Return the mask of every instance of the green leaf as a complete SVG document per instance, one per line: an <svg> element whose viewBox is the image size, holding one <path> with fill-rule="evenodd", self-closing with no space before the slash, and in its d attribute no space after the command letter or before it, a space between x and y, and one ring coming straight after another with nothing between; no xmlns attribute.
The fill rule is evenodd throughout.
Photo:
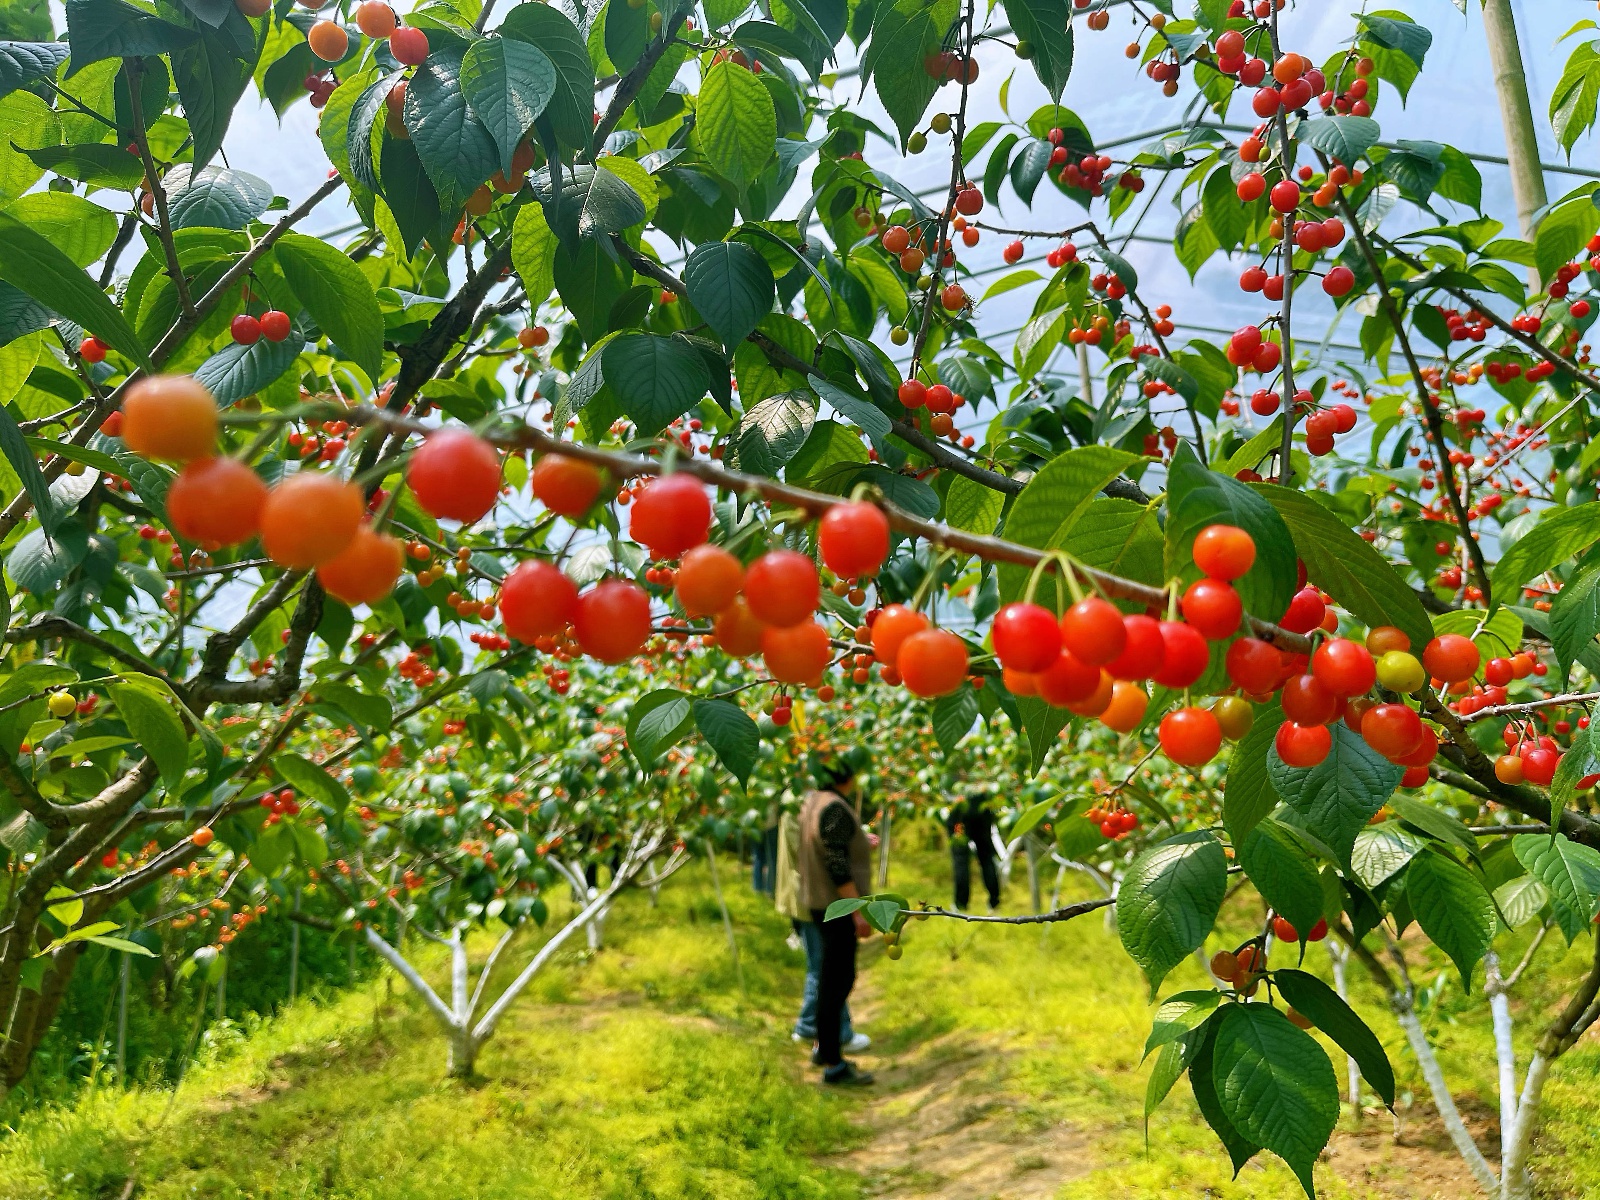
<svg viewBox="0 0 1600 1200"><path fill-rule="evenodd" d="M57 526L52 536L42 528L31 529L17 542L6 558L5 569L17 586L37 597L48 597L62 581L85 557L88 547L87 532L73 520Z"/></svg>
<svg viewBox="0 0 1600 1200"><path fill-rule="evenodd" d="M1341 721L1331 725L1332 747L1324 762L1307 769L1289 767L1278 757L1275 746L1269 753L1267 771L1274 787L1285 803L1303 818L1305 829L1338 853L1341 865L1349 866L1356 835L1393 794L1405 769L1379 756L1362 738Z"/></svg>
<svg viewBox="0 0 1600 1200"><path fill-rule="evenodd" d="M273 190L270 184L254 175L218 166L209 166L192 173L188 164L177 164L162 178L167 194L169 216L175 229L202 227L242 230L268 210L273 198Z"/></svg>
<svg viewBox="0 0 1600 1200"><path fill-rule="evenodd" d="M1008 833L1008 840L1014 840L1022 837L1033 830L1049 813L1058 801L1058 797L1041 801L1028 807L1020 814Z"/></svg>
<svg viewBox="0 0 1600 1200"><path fill-rule="evenodd" d="M472 43L462 61L460 82L467 99L500 150L501 169L508 178L512 175L512 155L554 96L558 86L557 70L547 55L535 45L512 38L490 38Z"/></svg>
<svg viewBox="0 0 1600 1200"><path fill-rule="evenodd" d="M364 86L349 109L344 142L350 174L357 182L374 191L384 190L373 157L373 131L385 109L388 94L405 77L401 71L381 75ZM357 79L346 81L343 87L356 86ZM323 122L334 119L325 114ZM334 102L330 100L328 108L333 108ZM330 160L337 164L330 151ZM409 151L414 156L414 148Z"/></svg>
<svg viewBox="0 0 1600 1200"><path fill-rule="evenodd" d="M1555 917L1569 943L1591 924L1600 908L1600 852L1591 847L1572 842L1562 833L1550 835L1520 834L1513 838L1513 849L1518 861L1548 889Z"/></svg>
<svg viewBox="0 0 1600 1200"><path fill-rule="evenodd" d="M876 10L871 38L863 58L861 81L863 89L871 79L884 107L894 121L904 146L940 85L925 69L924 59L939 50L959 11L955 0L938 0L925 4L920 0L896 0L891 4L880 4Z"/></svg>
<svg viewBox="0 0 1600 1200"><path fill-rule="evenodd" d="M93 943L118 952L153 958L157 956L155 952L145 946L127 939L108 935L95 935L85 939Z"/></svg>
<svg viewBox="0 0 1600 1200"><path fill-rule="evenodd" d="M1006 0L1004 8L1012 28L1019 40L1028 42L1033 48L1032 65L1052 101L1059 104L1072 69L1074 48L1073 32L1067 0Z"/></svg>
<svg viewBox="0 0 1600 1200"><path fill-rule="evenodd" d="M207 386L220 407L227 407L266 388L292 367L304 346L304 336L291 330L291 335L278 343L263 338L252 344L246 345L230 342L194 370L195 378Z"/></svg>
<svg viewBox="0 0 1600 1200"><path fill-rule="evenodd" d="M1508 927L1516 929L1538 918L1545 907L1550 901L1550 892L1538 879L1530 875L1521 875L1507 881L1495 889L1493 896L1497 907Z"/></svg>
<svg viewBox="0 0 1600 1200"><path fill-rule="evenodd" d="M1390 624L1403 630L1416 647L1426 645L1433 635L1428 615L1410 586L1378 551L1352 531L1349 525L1306 493L1272 485L1256 485L1256 490L1267 498L1289 529L1299 557L1305 562L1308 578L1369 627Z"/></svg>
<svg viewBox="0 0 1600 1200"><path fill-rule="evenodd" d="M1203 943L1212 929L1226 891L1227 863L1220 841L1208 832L1195 831L1171 838L1142 853L1129 868L1118 895L1116 914L1118 930L1123 946L1143 971L1150 984L1152 998L1169 972Z"/></svg>
<svg viewBox="0 0 1600 1200"><path fill-rule="evenodd" d="M736 703L718 699L696 699L692 705L695 727L713 750L722 766L732 774L744 789L755 765L760 743L760 733L756 724Z"/></svg>
<svg viewBox="0 0 1600 1200"><path fill-rule="evenodd" d="M812 377L810 382L820 396L839 414L866 433L881 457L886 440L892 431L891 422L887 415L868 400L843 387L821 378Z"/></svg>
<svg viewBox="0 0 1600 1200"><path fill-rule="evenodd" d="M1236 1176L1245 1164L1262 1148L1259 1143L1246 1137L1230 1119L1220 1103L1214 1060L1217 1032L1222 1019L1219 1014L1206 1023L1196 1035L1200 1040L1191 1060L1189 1071L1191 1086L1196 1104L1207 1123L1222 1142L1229 1155Z"/></svg>
<svg viewBox="0 0 1600 1200"><path fill-rule="evenodd" d="M105 208L72 193L47 191L28 194L5 206L5 212L46 238L79 267L86 267L100 260L115 239L117 228L117 217Z"/></svg>
<svg viewBox="0 0 1600 1200"><path fill-rule="evenodd" d="M71 61L68 80L91 64L105 59L163 55L197 40L199 33L162 20L149 10L121 0L66 0L65 12Z"/></svg>
<svg viewBox="0 0 1600 1200"><path fill-rule="evenodd" d="M1366 1023L1338 994L1318 977L1297 969L1279 969L1272 975L1275 985L1288 1003L1313 1022L1316 1029L1327 1036L1357 1062L1363 1077L1389 1108L1395 1103L1395 1080L1392 1068L1381 1043Z"/></svg>
<svg viewBox="0 0 1600 1200"><path fill-rule="evenodd" d="M1403 53L1419 68L1423 66L1425 56L1432 43L1432 34L1428 29L1405 18L1364 14L1358 19L1368 39L1380 46Z"/></svg>
<svg viewBox="0 0 1600 1200"><path fill-rule="evenodd" d="M1395 821L1386 821L1377 825L1365 827L1357 834L1350 857L1352 871L1356 879L1368 889L1374 889L1404 868L1426 845L1425 841Z"/></svg>
<svg viewBox="0 0 1600 1200"><path fill-rule="evenodd" d="M697 102L697 135L707 162L743 193L770 161L776 147L777 122L771 94L752 72L727 60L712 66L705 76Z"/></svg>
<svg viewBox="0 0 1600 1200"><path fill-rule="evenodd" d="M946 522L953 527L969 532L992 536L1004 509L1005 495L965 476L957 476L951 483L944 502Z"/></svg>
<svg viewBox="0 0 1600 1200"><path fill-rule="evenodd" d="M372 284L359 266L336 248L318 239L291 232L283 235L272 251L294 294L328 337L375 382L380 378L383 350L384 321Z"/></svg>
<svg viewBox="0 0 1600 1200"><path fill-rule="evenodd" d="M688 256L683 274L690 302L729 348L743 341L772 309L775 293L773 272L759 252L741 242L711 242L699 246Z"/></svg>
<svg viewBox="0 0 1600 1200"><path fill-rule="evenodd" d="M692 697L674 689L661 689L647 693L630 707L625 723L627 743L642 767L648 771L654 767L661 754L686 737L695 724L691 709Z"/></svg>
<svg viewBox="0 0 1600 1200"><path fill-rule="evenodd" d="M1349 166L1366 156L1368 150L1377 143L1381 135L1379 123L1369 117L1344 115L1315 118L1301 127L1302 135L1313 147Z"/></svg>
<svg viewBox="0 0 1600 1200"><path fill-rule="evenodd" d="M6 213L0 213L0 277L51 309L89 331L149 371L154 369L144 348L120 311L85 271L47 239Z"/></svg>
<svg viewBox="0 0 1600 1200"><path fill-rule="evenodd" d="M1193 541L1201 529L1218 522L1242 527L1255 540L1256 556L1253 567L1234 584L1248 613L1273 621L1285 612L1296 588L1295 546L1286 523L1269 502L1248 485L1206 469L1190 454L1181 454L1168 471L1168 519L1165 528L1164 575L1186 584L1201 574L1192 559Z"/></svg>
<svg viewBox="0 0 1600 1200"><path fill-rule="evenodd" d="M1600 227L1600 209L1590 202L1589 196L1595 186L1590 184L1561 201L1541 219L1534 239L1536 266L1542 279L1552 279L1560 267L1583 253L1586 243Z"/></svg>
<svg viewBox="0 0 1600 1200"><path fill-rule="evenodd" d="M1396 793L1387 803L1399 818L1423 833L1444 843L1452 843L1475 857L1478 852L1477 840L1469 828L1453 816L1419 799L1404 793Z"/></svg>
<svg viewBox="0 0 1600 1200"><path fill-rule="evenodd" d="M1561 673L1560 683L1564 687L1570 676L1571 664L1595 648L1595 636L1600 630L1600 555L1587 555L1554 598L1548 617L1549 638L1556 654Z"/></svg>
<svg viewBox="0 0 1600 1200"><path fill-rule="evenodd" d="M1279 728L1284 720L1281 708L1275 703L1257 710L1250 730L1238 743L1229 760L1223 799L1223 823L1235 847L1243 845L1253 829L1273 812L1281 802L1268 767L1268 756Z"/></svg>
<svg viewBox="0 0 1600 1200"><path fill-rule="evenodd" d="M1300 931L1309 931L1322 915L1323 899L1318 863L1292 828L1268 817L1256 824L1239 848L1239 861L1250 880L1270 908Z"/></svg>
<svg viewBox="0 0 1600 1200"><path fill-rule="evenodd" d="M171 55L173 81L180 98L193 140L192 168L203 169L219 151L227 133L231 117L252 78L255 57L240 61L231 38L224 33L202 31L198 42L175 49ZM254 48L261 46L261 37L247 24Z"/></svg>
<svg viewBox="0 0 1600 1200"><path fill-rule="evenodd" d="M37 513L46 536L53 536L59 523L59 514L56 502L42 473L34 450L29 444L7 406L0 405L0 450L19 478Z"/></svg>
<svg viewBox="0 0 1600 1200"><path fill-rule="evenodd" d="M169 794L178 794L188 763L189 739L175 708L153 689L132 682L107 684L107 690L131 736L149 756L160 772Z"/></svg>
<svg viewBox="0 0 1600 1200"><path fill-rule="evenodd" d="M1311 1170L1335 1127L1339 1113L1338 1085L1330 1060L1314 1039L1291 1023L1283 1013L1267 1004L1249 1003L1230 1005L1219 1018L1213 1050L1213 1079L1222 1112L1243 1136L1280 1156L1291 1168L1309 1196L1315 1197Z"/></svg>
<svg viewBox="0 0 1600 1200"><path fill-rule="evenodd" d="M536 310L554 291L554 269L557 241L546 220L543 206L535 203L523 205L517 212L512 233L512 264L522 281L531 306Z"/></svg>
<svg viewBox="0 0 1600 1200"><path fill-rule="evenodd" d="M566 15L553 5L520 4L512 8L497 31L503 38L512 38L536 46L549 58L557 73L557 85L547 105L546 114L561 145L574 150L588 144L592 133L595 92L595 76L583 35Z"/></svg>
<svg viewBox="0 0 1600 1200"><path fill-rule="evenodd" d="M1146 1121L1156 1110L1188 1067L1193 1039L1186 1038L1168 1042L1162 1046L1147 1082L1144 1111Z"/></svg>
<svg viewBox="0 0 1600 1200"><path fill-rule="evenodd" d="M606 5L599 19L603 24L603 34L606 56L618 72L626 72L638 61L649 41L649 14L643 4L636 7L620 1Z"/></svg>
<svg viewBox="0 0 1600 1200"><path fill-rule="evenodd" d="M1155 1049L1180 1039L1205 1022L1218 1007L1220 996L1216 991L1186 991L1172 995L1162 1003L1153 1019L1153 1025L1141 1055L1146 1058Z"/></svg>
<svg viewBox="0 0 1600 1200"><path fill-rule="evenodd" d="M815 401L809 392L783 392L760 401L743 414L727 441L726 464L734 470L772 477L800 451L810 433L816 417Z"/></svg>
<svg viewBox="0 0 1600 1200"><path fill-rule="evenodd" d="M1430 847L1411 861L1404 877L1406 898L1421 929L1458 967L1464 989L1470 993L1472 971L1492 943L1497 921L1493 899L1476 876L1446 854Z"/></svg>
<svg viewBox="0 0 1600 1200"><path fill-rule="evenodd" d="M563 230L570 230L574 221L579 237L589 237L620 232L647 220L647 208L644 200L631 184L605 166L606 159L599 168L581 165L562 173L560 219ZM551 190L548 172L542 169L532 180L536 196L545 206L548 220Z"/></svg>
<svg viewBox="0 0 1600 1200"><path fill-rule="evenodd" d="M297 790L339 812L343 812L349 802L349 794L342 784L321 766L297 754L285 753L273 756L272 767L282 779Z"/></svg>
<svg viewBox="0 0 1600 1200"><path fill-rule="evenodd" d="M704 398L709 384L707 366L697 349L680 339L652 334L638 333L621 335L604 347L602 365L605 382L642 435L654 435Z"/></svg>
<svg viewBox="0 0 1600 1200"><path fill-rule="evenodd" d="M979 716L979 705L970 687L964 687L936 701L933 707L931 723L936 740L942 752L948 754L972 729Z"/></svg>
<svg viewBox="0 0 1600 1200"><path fill-rule="evenodd" d="M60 66L68 56L68 46L59 42L2 41L0 45L0 97L7 96L36 79L55 76Z"/></svg>
<svg viewBox="0 0 1600 1200"><path fill-rule="evenodd" d="M1103 488L1139 460L1135 455L1108 447L1090 446L1070 450L1051 460L1035 474L1015 500L1004 527L1004 537L1009 541L1042 549L1062 549L1070 533ZM1010 603L1022 597L1031 568L1003 563L997 567L1002 603Z"/></svg>
<svg viewBox="0 0 1600 1200"><path fill-rule="evenodd" d="M1575 507L1547 510L1551 515L1536 524L1504 553L1491 572L1491 587L1496 598L1515 595L1518 588L1547 571L1572 560L1600 538L1600 502L1592 501Z"/></svg>
<svg viewBox="0 0 1600 1200"><path fill-rule="evenodd" d="M443 212L455 214L475 190L495 173L499 161L494 138L469 104L462 81L463 57L454 47L434 50L410 78L403 107L404 122L411 135L412 145L436 191Z"/></svg>
<svg viewBox="0 0 1600 1200"><path fill-rule="evenodd" d="M831 921L861 911L870 903L870 899L865 897L851 897L838 899L831 902L825 911L824 920Z"/></svg>

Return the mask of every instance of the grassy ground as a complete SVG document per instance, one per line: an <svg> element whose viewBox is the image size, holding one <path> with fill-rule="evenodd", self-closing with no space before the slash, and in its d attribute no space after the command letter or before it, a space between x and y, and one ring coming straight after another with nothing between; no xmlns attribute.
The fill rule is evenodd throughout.
<svg viewBox="0 0 1600 1200"><path fill-rule="evenodd" d="M739 939L736 972L704 870L687 872L663 889L658 909L629 895L610 921L603 953L567 953L519 1000L480 1060L481 1080L467 1086L443 1079L444 1039L402 984L385 982L319 1006L306 1002L198 1065L177 1093L101 1090L71 1107L33 1114L0 1145L0 1197L90 1200L112 1197L397 1200L414 1198L775 1198L940 1197L1077 1200L1183 1196L1277 1198L1296 1194L1290 1173L1264 1157L1231 1182L1225 1159L1181 1083L1145 1133L1141 1116L1145 1072L1137 1057L1151 1018L1141 980L1097 915L1048 929L915 923L899 963L865 952L856 1024L879 1040L867 1061L881 1079L871 1093L823 1094L787 1035L801 979L801 958L784 944L786 926L727 863L722 874ZM1440 1131L1412 1062L1373 992L1358 985L1357 1004L1383 1036L1407 1094L1399 1145L1388 1113L1346 1114L1318 1182L1327 1197L1458 1197L1471 1186ZM1591 1037L1557 1066L1538 1163L1545 1196L1600 1198L1600 1045ZM1493 1137L1493 1065L1484 1007L1446 977L1430 1014L1446 1069L1476 1130ZM1524 988L1520 1042L1582 964L1586 944L1571 953L1547 946ZM916 896L944 899L942 859L930 850L896 862L894 885ZM530 938L496 971L507 980L536 947ZM1020 866L1007 907L1027 902ZM1191 965L1170 986L1198 984ZM1320 949L1307 962L1325 972Z"/></svg>

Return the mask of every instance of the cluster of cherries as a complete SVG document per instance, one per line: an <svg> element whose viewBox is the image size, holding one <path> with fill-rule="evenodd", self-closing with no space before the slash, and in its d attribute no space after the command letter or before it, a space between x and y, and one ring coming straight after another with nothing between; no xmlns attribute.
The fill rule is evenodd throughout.
<svg viewBox="0 0 1600 1200"><path fill-rule="evenodd" d="M398 662L396 669L398 674L420 688L431 686L437 680L437 673L427 660L433 657L432 647L425 644L409 652Z"/></svg>
<svg viewBox="0 0 1600 1200"><path fill-rule="evenodd" d="M271 791L262 794L258 802L260 807L267 810L269 815L266 819L266 825L278 824L284 816L297 816L302 809L292 789L286 788L275 792Z"/></svg>
<svg viewBox="0 0 1600 1200"><path fill-rule="evenodd" d="M362 33L376 41L388 40L390 54L403 66L417 66L425 61L429 52L428 38L422 29L412 26L401 26L393 9L383 0L366 0L355 11L356 22ZM307 42L314 55L325 62L336 63L342 61L349 53L349 33L342 24L331 20L323 20L315 23L307 34ZM242 5L248 3L270 7L270 0L235 0ZM315 8L323 7L317 0L300 0L306 7Z"/></svg>
<svg viewBox="0 0 1600 1200"><path fill-rule="evenodd" d="M1083 814L1085 818L1098 827L1103 835L1114 840L1120 840L1138 827L1139 821L1137 815L1121 806L1102 803L1092 807Z"/></svg>
<svg viewBox="0 0 1600 1200"><path fill-rule="evenodd" d="M233 318L230 324L230 335L235 343L248 346L254 344L263 338L272 343L278 343L287 339L291 331L291 321L287 313L280 310L273 309L265 312L259 317L248 314L241 314Z"/></svg>

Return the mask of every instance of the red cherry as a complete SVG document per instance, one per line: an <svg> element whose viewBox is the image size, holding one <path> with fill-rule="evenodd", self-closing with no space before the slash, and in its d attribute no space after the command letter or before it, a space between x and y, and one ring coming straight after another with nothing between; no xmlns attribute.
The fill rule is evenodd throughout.
<svg viewBox="0 0 1600 1200"><path fill-rule="evenodd" d="M1423 741L1425 727L1417 713L1406 705L1393 703L1376 705L1365 714L1361 722L1361 734L1372 748L1387 758L1400 759L1417 750Z"/></svg>
<svg viewBox="0 0 1600 1200"><path fill-rule="evenodd" d="M429 52L428 38L422 29L410 26L403 26L394 30L389 39L390 52L397 61L406 66L417 66L426 60Z"/></svg>
<svg viewBox="0 0 1600 1200"><path fill-rule="evenodd" d="M1320 626L1326 612L1326 607L1317 589L1305 586L1293 597L1285 613L1278 623L1284 629L1298 633L1306 633Z"/></svg>
<svg viewBox="0 0 1600 1200"><path fill-rule="evenodd" d="M720 547L706 543L691 549L683 555L673 581L674 591L685 612L691 616L710 616L721 612L733 602L742 588L744 575L743 567L735 556Z"/></svg>
<svg viewBox="0 0 1600 1200"><path fill-rule="evenodd" d="M497 501L501 484L501 466L499 454L487 441L465 429L447 428L431 432L412 456L407 472L407 481L419 504L432 515L472 524L487 514Z"/></svg>
<svg viewBox="0 0 1600 1200"><path fill-rule="evenodd" d="M1164 645L1163 665L1153 676L1154 682L1163 686L1176 689L1189 687L1204 674L1210 662L1210 648L1204 636L1194 626L1174 621L1160 622L1160 631Z"/></svg>
<svg viewBox="0 0 1600 1200"><path fill-rule="evenodd" d="M291 333L291 322L287 313L280 310L270 310L262 314L259 320L261 334L269 341L276 343L284 341Z"/></svg>
<svg viewBox="0 0 1600 1200"><path fill-rule="evenodd" d="M505 578L500 589L499 606L506 632L518 641L529 643L540 637L558 633L573 621L577 611L578 589L561 570L549 562L530 560L518 565Z"/></svg>
<svg viewBox="0 0 1600 1200"><path fill-rule="evenodd" d="M919 697L928 698L946 695L955 691L966 677L968 670L968 654L966 646L960 637L944 629L928 629L913 634L902 643L896 659L896 666L908 690Z"/></svg>
<svg viewBox="0 0 1600 1200"><path fill-rule="evenodd" d="M1334 696L1345 697L1364 694L1372 688L1376 681L1376 667L1372 656L1365 646L1349 639L1335 638L1321 644L1312 655L1312 673Z"/></svg>
<svg viewBox="0 0 1600 1200"><path fill-rule="evenodd" d="M752 613L765 624L781 628L796 625L808 620L815 611L820 599L820 583L814 562L805 554L785 549L777 549L764 554L749 565L745 575L745 596Z"/></svg>
<svg viewBox="0 0 1600 1200"><path fill-rule="evenodd" d="M1424 648L1422 659L1425 668L1431 676L1447 683L1461 682L1471 678L1476 673L1481 659L1479 650L1469 637L1453 634L1446 634L1435 638Z"/></svg>
<svg viewBox="0 0 1600 1200"><path fill-rule="evenodd" d="M1274 936L1284 943L1292 944L1299 941L1299 933L1290 922L1281 917L1275 917L1273 923Z"/></svg>
<svg viewBox="0 0 1600 1200"><path fill-rule="evenodd" d="M535 497L551 511L566 517L580 517L592 506L603 485L603 476L598 468L577 458L559 453L550 453L539 459L531 472L531 487Z"/></svg>
<svg viewBox="0 0 1600 1200"><path fill-rule="evenodd" d="M1275 737L1275 747L1280 759L1288 766L1298 768L1314 767L1325 760L1331 749L1332 736L1327 726L1319 724L1303 725L1287 720L1279 729Z"/></svg>
<svg viewBox="0 0 1600 1200"><path fill-rule="evenodd" d="M1122 612L1108 601L1097 596L1089 596L1073 604L1062 617L1060 623L1061 642L1079 661L1093 665L1104 665L1112 662L1122 654L1127 642L1127 631Z"/></svg>
<svg viewBox="0 0 1600 1200"><path fill-rule="evenodd" d="M1225 660L1225 666L1229 677L1241 690L1254 695L1266 695L1276 689L1283 677L1286 656L1278 648L1260 639L1245 637L1237 640L1229 647Z"/></svg>
<svg viewBox="0 0 1600 1200"><path fill-rule="evenodd" d="M1320 725L1332 720L1339 710L1339 699L1319 682L1314 675L1307 673L1293 676L1283 683L1281 698L1282 708L1288 719L1303 725Z"/></svg>
<svg viewBox="0 0 1600 1200"><path fill-rule="evenodd" d="M1522 756L1523 780L1541 786L1549 786L1560 763L1561 755L1556 751L1540 745L1527 749Z"/></svg>
<svg viewBox="0 0 1600 1200"><path fill-rule="evenodd" d="M779 682L795 684L810 683L821 675L831 658L832 649L826 629L815 621L806 620L783 628L766 627L760 634L761 649L769 674Z"/></svg>
<svg viewBox="0 0 1600 1200"><path fill-rule="evenodd" d="M616 664L636 656L643 650L651 632L650 605L648 595L634 582L614 579L601 582L579 597L573 623L575 636L584 653L605 663Z"/></svg>
<svg viewBox="0 0 1600 1200"><path fill-rule="evenodd" d="M636 497L631 507L629 531L632 538L649 549L652 557L659 559L677 558L685 551L706 541L712 517L711 503L704 486L695 478L686 474L676 473L656 478Z"/></svg>
<svg viewBox="0 0 1600 1200"><path fill-rule="evenodd" d="M1232 585L1219 579L1202 578L1189 586L1181 597L1180 606L1185 621L1209 640L1221 640L1229 637L1238 631L1243 615L1242 601Z"/></svg>
<svg viewBox="0 0 1600 1200"><path fill-rule="evenodd" d="M1255 562L1256 549L1252 536L1244 530L1230 525L1216 524L1203 528L1193 542L1192 556L1195 563L1206 575L1219 580L1232 581L1244 575Z"/></svg>
<svg viewBox="0 0 1600 1200"><path fill-rule="evenodd" d="M1062 642L1060 627L1053 613L1041 606L1030 603L1012 603L1001 608L993 620L991 635L996 656L1006 669L1032 675L1049 667L1059 657Z"/></svg>
<svg viewBox="0 0 1600 1200"><path fill-rule="evenodd" d="M247 314L241 314L234 317L230 324L230 333L235 343L248 346L257 342L262 337L262 329L260 321L254 316Z"/></svg>
<svg viewBox="0 0 1600 1200"><path fill-rule="evenodd" d="M1162 669L1166 648L1160 622L1143 614L1124 617L1125 644L1122 653L1105 666L1112 679L1137 680L1152 678Z"/></svg>
<svg viewBox="0 0 1600 1200"><path fill-rule="evenodd" d="M838 505L828 510L818 525L818 545L824 564L841 579L860 579L876 574L888 554L890 529L885 513L876 505L862 502Z"/></svg>
<svg viewBox="0 0 1600 1200"><path fill-rule="evenodd" d="M1094 696L1101 686L1102 671L1100 667L1082 662L1066 650L1062 650L1053 663L1035 676L1038 695L1053 707L1066 708L1082 704Z"/></svg>
<svg viewBox="0 0 1600 1200"><path fill-rule="evenodd" d="M1195 707L1179 708L1163 718L1158 729L1158 736L1163 753L1174 763L1185 766L1196 767L1211 761L1219 751L1222 743L1222 730L1215 716L1208 710Z"/></svg>

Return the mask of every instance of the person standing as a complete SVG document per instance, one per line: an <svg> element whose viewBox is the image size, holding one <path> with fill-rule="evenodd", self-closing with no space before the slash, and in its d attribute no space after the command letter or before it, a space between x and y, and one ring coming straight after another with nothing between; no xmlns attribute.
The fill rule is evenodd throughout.
<svg viewBox="0 0 1600 1200"><path fill-rule="evenodd" d="M962 799L951 807L944 824L950 834L955 908L965 912L970 904L971 892L970 858L974 853L977 857L991 912L998 908L1000 901L1000 883L993 842L994 817L987 806L988 796L987 789L973 786Z"/></svg>
<svg viewBox="0 0 1600 1200"><path fill-rule="evenodd" d="M799 818L799 850L800 902L809 912L821 944L816 1013L817 1048L812 1060L823 1068L823 1083L838 1086L871 1084L873 1077L842 1056L841 1029L845 1007L856 977L857 940L870 937L872 930L860 911L827 921L826 910L836 899L857 897L870 892L871 847L860 817L851 802L857 791L856 769L846 760L834 758L823 761L817 772L821 786L804 797Z"/></svg>
<svg viewBox="0 0 1600 1200"><path fill-rule="evenodd" d="M762 827L752 847L752 886L755 891L774 896L776 883L777 857L781 808L779 800L773 797L767 808Z"/></svg>
<svg viewBox="0 0 1600 1200"><path fill-rule="evenodd" d="M805 951L806 971L800 1013L791 1034L792 1040L809 1044L817 1041L816 1022L822 955L822 937L809 909L801 903L799 861L800 824L797 811L784 811L779 819L774 877L775 887L774 898L777 911L790 919L794 937L790 944ZM841 1011L840 1040L842 1050L847 1053L860 1053L871 1045L871 1037L854 1031L847 1003Z"/></svg>

